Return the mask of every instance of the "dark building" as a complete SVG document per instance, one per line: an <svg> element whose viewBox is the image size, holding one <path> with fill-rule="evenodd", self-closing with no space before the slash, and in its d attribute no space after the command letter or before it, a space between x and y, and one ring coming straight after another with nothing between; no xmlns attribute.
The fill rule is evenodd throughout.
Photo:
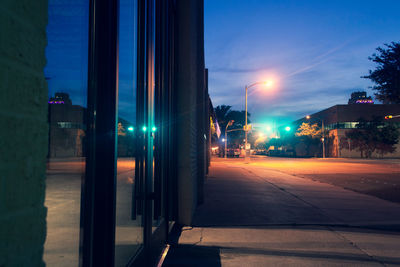
<svg viewBox="0 0 400 267"><path fill-rule="evenodd" d="M73 105L68 93L56 93L55 97L51 97L48 102L48 106L49 110L48 114L49 120L49 150L48 154L49 158L66 157L83 157L84 142L86 127L85 118L86 120L86 110L84 107L77 105Z"/></svg>
<svg viewBox="0 0 400 267"><path fill-rule="evenodd" d="M385 116L389 115L400 114L400 104L376 104L372 105L360 104L351 104L347 105L336 105L308 116L311 118L305 117L292 123L297 127L304 122L317 123L321 126L323 120L325 130L327 130L330 138L330 143L326 143L327 156L332 157L360 157L360 153L350 147L347 149L340 149L340 143L347 130L356 128L359 119L370 120L377 118L384 121ZM395 153L386 154L385 157L400 157L400 145L397 143L397 148ZM400 121L399 117L394 119L385 121L387 123L392 123L400 127ZM372 157L380 157L380 155L373 154Z"/></svg>
<svg viewBox="0 0 400 267"><path fill-rule="evenodd" d="M50 98L48 103L51 104L61 104L72 105L72 102L70 98L68 93L64 93L58 92L59 93L55 93L55 96Z"/></svg>
<svg viewBox="0 0 400 267"><path fill-rule="evenodd" d="M348 104L372 104L375 102L371 99L373 98L370 96L367 97L367 93L363 91L357 91L359 92L354 92L351 94L351 98L348 100Z"/></svg>
<svg viewBox="0 0 400 267"><path fill-rule="evenodd" d="M172 231L178 225L191 225L195 209L203 200L203 184L209 163L210 133L210 106L204 62L203 11L203 0L150 0L128 1L121 0L59 1L21 1L16 5L9 1L0 3L1 29L7 37L0 44L0 102L0 120L5 127L0 132L1 152L0 201L0 266L155 266L166 247ZM129 120L118 119L120 113L129 114ZM130 142L120 142L127 134ZM49 92L60 92L49 99ZM134 150L127 146L133 143Z"/></svg>

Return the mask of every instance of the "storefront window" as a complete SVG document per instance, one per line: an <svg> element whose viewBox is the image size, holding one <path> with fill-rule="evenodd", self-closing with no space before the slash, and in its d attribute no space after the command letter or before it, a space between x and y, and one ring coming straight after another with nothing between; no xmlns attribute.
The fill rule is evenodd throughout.
<svg viewBox="0 0 400 267"><path fill-rule="evenodd" d="M86 137L87 68L88 48L88 13L89 3L85 0L71 2L66 0L49 0L47 35L48 44L46 50L47 65L45 69L45 73L48 86L48 115L49 129L48 154L45 205L48 211L47 216L47 233L44 252L44 260L47 266L78 266L79 259L80 212L81 198L81 181L85 173Z"/></svg>

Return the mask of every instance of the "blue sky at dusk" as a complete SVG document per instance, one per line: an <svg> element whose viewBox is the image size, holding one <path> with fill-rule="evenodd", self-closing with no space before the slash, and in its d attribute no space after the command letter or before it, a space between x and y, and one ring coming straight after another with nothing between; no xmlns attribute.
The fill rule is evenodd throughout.
<svg viewBox="0 0 400 267"><path fill-rule="evenodd" d="M74 105L86 106L87 98L88 40L88 28L89 0L49 0L49 16L47 30L48 45L46 51L47 64L44 71L48 81L49 97L53 96L57 92L64 92L69 94ZM134 6L134 2L129 0L120 0L119 63L119 97L118 108L119 116L135 124L136 114L135 110L136 102L135 84L136 74L136 44L134 41L136 38L136 10Z"/></svg>
<svg viewBox="0 0 400 267"><path fill-rule="evenodd" d="M249 92L249 111L252 115L252 121L261 123L269 121L290 121L336 104L346 104L351 92L358 90L365 90L372 96L371 81L359 77L367 74L369 69L374 69L374 64L367 58L375 52L375 48L389 42L400 42L400 0L337 0L333 1L311 0L205 0L205 43L206 65L209 69L209 90L214 106L223 104L232 105L234 109L244 109L244 85L267 79L275 80L275 84L266 91L262 86L252 88ZM74 104L86 106L87 80L88 0L49 0L49 21L47 29L48 46L46 50L47 62L45 74L48 79L49 96L53 96L55 92L69 92ZM119 112L120 116L134 123L135 117L135 34L135 9L132 0L120 0L120 25Z"/></svg>
<svg viewBox="0 0 400 267"><path fill-rule="evenodd" d="M296 119L336 104L346 104L351 92L361 89L372 95L371 82L359 77L368 74L368 69L374 69L374 64L367 59L375 52L375 48L389 42L400 41L400 0L365 0L361 1L351 0L320 1L314 0L281 0L277 1L253 0L205 0L205 39L206 65L209 69L209 90L214 106L223 104L232 105L234 109L244 109L244 86L267 78L275 81L275 85L266 92L262 86L253 88L249 91L248 106L254 122L261 123L273 120L283 121Z"/></svg>

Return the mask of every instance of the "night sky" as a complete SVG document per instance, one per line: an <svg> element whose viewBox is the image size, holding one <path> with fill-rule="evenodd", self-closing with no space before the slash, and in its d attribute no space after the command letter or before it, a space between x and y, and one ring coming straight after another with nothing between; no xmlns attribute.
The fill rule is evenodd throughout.
<svg viewBox="0 0 400 267"><path fill-rule="evenodd" d="M89 0L49 0L49 19L47 29L48 44L46 50L47 64L44 71L48 81L49 97L53 96L57 92L68 92L74 105L86 106L87 96L88 24ZM136 114L135 110L136 102L135 84L136 74L136 45L134 41L136 38L136 10L133 1L127 0L120 0L119 58L119 95L118 108L119 116L128 121L134 124L136 119Z"/></svg>
<svg viewBox="0 0 400 267"><path fill-rule="evenodd" d="M368 74L368 69L374 69L374 64L367 59L375 52L375 48L394 41L400 41L400 1L345 0L326 1L316 0L281 0L277 1L253 0L205 0L205 30L206 64L209 69L209 90L214 106L223 104L232 105L234 109L244 109L244 86L265 79L275 79L275 85L267 91L261 86L249 90L248 106L254 122L261 123L272 121L282 122L294 120L337 104L346 104L351 92L358 90L366 90L370 96L374 93L369 87L373 85L370 81L359 77Z"/></svg>

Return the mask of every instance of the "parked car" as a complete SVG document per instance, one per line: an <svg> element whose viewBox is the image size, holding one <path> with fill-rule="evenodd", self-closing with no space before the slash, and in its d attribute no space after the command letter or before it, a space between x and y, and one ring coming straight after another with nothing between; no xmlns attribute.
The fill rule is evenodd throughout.
<svg viewBox="0 0 400 267"><path fill-rule="evenodd" d="M239 157L240 155L240 149L237 148L233 149L235 148L230 148L228 149L227 150L227 157Z"/></svg>
<svg viewBox="0 0 400 267"><path fill-rule="evenodd" d="M256 149L255 151L255 155L266 155L266 150L264 149Z"/></svg>

